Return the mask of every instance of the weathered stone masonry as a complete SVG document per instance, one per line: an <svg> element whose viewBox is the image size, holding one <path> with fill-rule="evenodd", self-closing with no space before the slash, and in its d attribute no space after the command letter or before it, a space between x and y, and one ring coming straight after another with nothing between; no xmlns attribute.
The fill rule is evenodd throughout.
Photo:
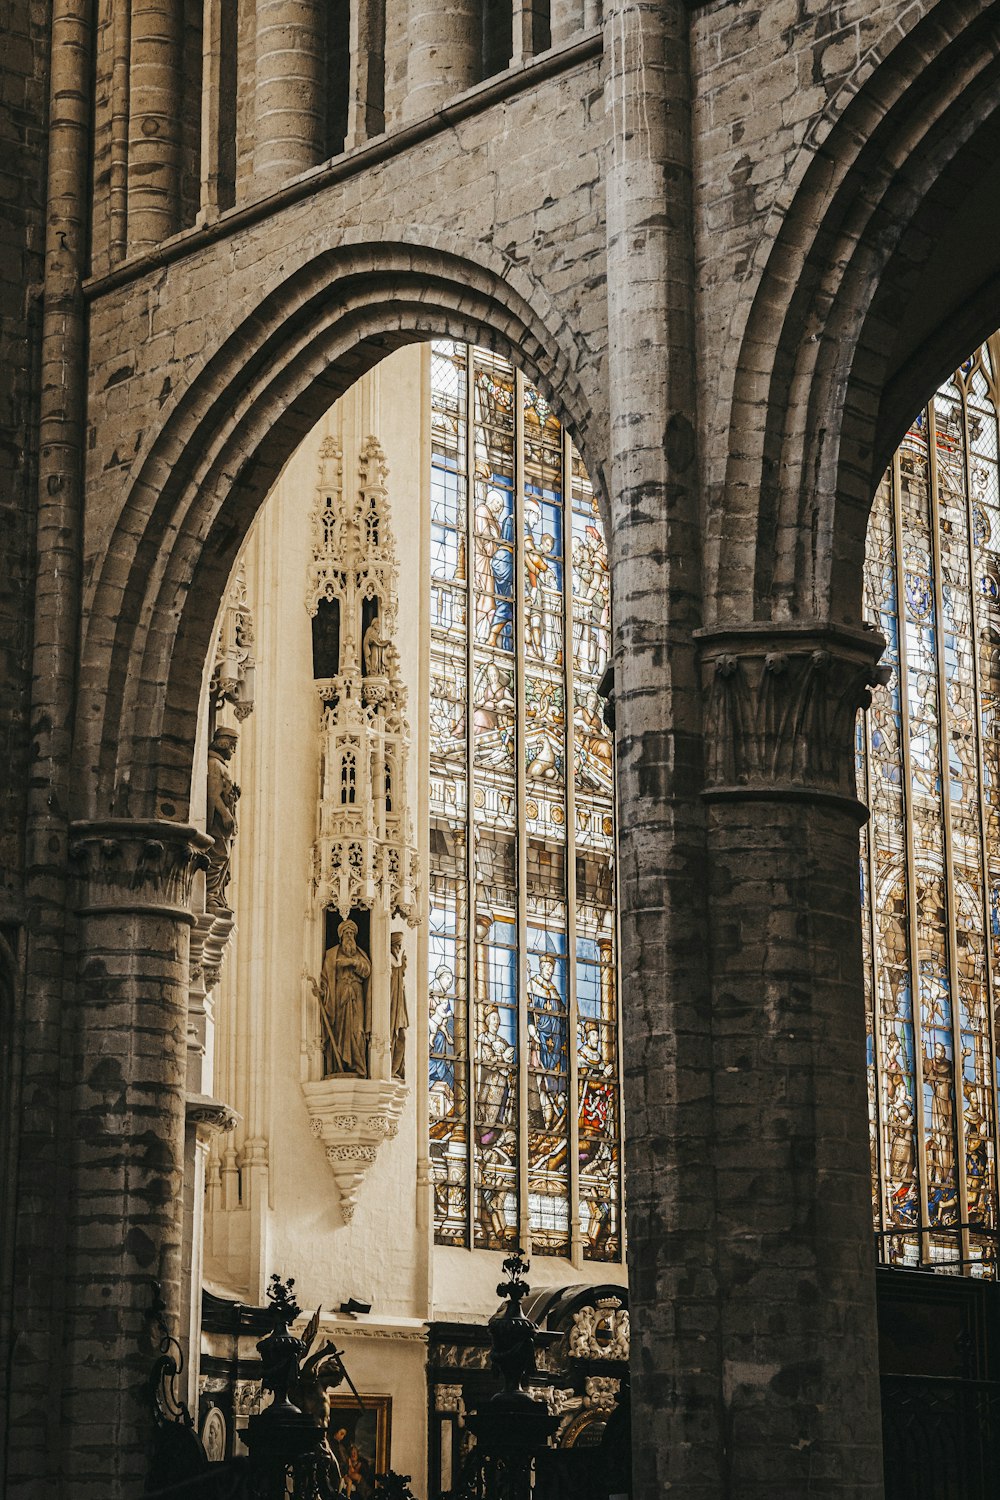
<svg viewBox="0 0 1000 1500"><path fill-rule="evenodd" d="M143 1280L156 1268L177 1311L187 900L200 840L187 823L201 669L230 565L281 464L313 421L363 370L401 343L447 333L501 348L552 396L603 490L613 540L637 1495L789 1500L802 1494L877 1498L880 1482L864 1098L852 716L874 675L879 642L858 617L865 516L880 464L915 405L996 316L997 249L962 257L952 182L987 206L1000 105L1000 5L993 0L779 0L552 7L548 41L540 10L511 7L508 69L488 78L471 8L427 3L357 9L345 73L332 69L316 6L273 0L240 7L234 39L206 28L201 94L180 0L90 10L81 0L54 0L52 106L43 109L44 59L22 62L27 177L50 125L43 320L3 296L4 347L30 351L42 374L16 377L8 425L21 472L39 442L31 779L17 765L28 643L23 597L12 591L0 707L15 747L11 815L28 808L25 877L12 858L9 912L31 911L30 941L3 939L3 991L26 996L11 1046L26 1108L13 1164L2 1295L17 1302L20 1336L8 1379L7 1493L135 1494L146 1429L134 1396ZM25 278L37 278L41 211L27 196L17 234ZM349 153L328 159L333 106L347 112ZM25 507L15 499L12 551L26 546Z"/></svg>

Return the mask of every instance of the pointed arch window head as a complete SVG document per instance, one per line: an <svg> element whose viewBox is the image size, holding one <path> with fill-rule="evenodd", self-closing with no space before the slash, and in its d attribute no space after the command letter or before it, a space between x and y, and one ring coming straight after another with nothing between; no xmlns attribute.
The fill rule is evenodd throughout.
<svg viewBox="0 0 1000 1500"><path fill-rule="evenodd" d="M869 526L865 583L866 611L886 636L891 681L869 709L859 730L859 789L872 813L861 837L873 1210L881 1258L890 1264L927 1267L992 1277L997 1275L997 1010L1000 963L1000 625L1000 483L997 478L1000 340L996 335L966 360L912 424L879 488Z"/></svg>
<svg viewBox="0 0 1000 1500"><path fill-rule="evenodd" d="M580 457L543 396L506 362L488 351L441 340L432 346L429 1080L436 1239L441 1244L505 1250L527 1242L535 1252L610 1261L621 1259L621 1102L618 1041L612 745L596 691L610 654L610 597L607 551L596 501Z"/></svg>
<svg viewBox="0 0 1000 1500"><path fill-rule="evenodd" d="M341 802L345 805L354 805L356 801L357 783L357 771L356 756L349 752L344 755L341 767Z"/></svg>

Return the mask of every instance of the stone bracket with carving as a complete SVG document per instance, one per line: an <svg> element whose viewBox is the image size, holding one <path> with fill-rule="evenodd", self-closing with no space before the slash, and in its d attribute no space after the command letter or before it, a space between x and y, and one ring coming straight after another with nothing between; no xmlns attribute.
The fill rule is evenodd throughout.
<svg viewBox="0 0 1000 1500"><path fill-rule="evenodd" d="M186 1118L188 1123L194 1125L200 1140L207 1142L217 1135L229 1133L235 1130L242 1118L238 1112L228 1105L209 1095L188 1093L186 1101Z"/></svg>
<svg viewBox="0 0 1000 1500"><path fill-rule="evenodd" d="M341 1213L347 1223L353 1218L358 1192L384 1141L395 1137L408 1089L401 1081L343 1077L302 1083L313 1135L322 1142L337 1188Z"/></svg>

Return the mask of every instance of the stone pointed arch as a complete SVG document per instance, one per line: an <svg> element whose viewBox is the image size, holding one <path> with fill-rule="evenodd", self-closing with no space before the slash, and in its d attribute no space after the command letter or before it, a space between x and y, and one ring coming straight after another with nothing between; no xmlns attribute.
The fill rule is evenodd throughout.
<svg viewBox="0 0 1000 1500"><path fill-rule="evenodd" d="M544 390L576 438L603 492L602 433L576 372L563 328L553 329L505 278L465 257L404 243L360 243L327 251L290 276L211 354L175 401L136 470L89 594L81 676L81 730L77 747L78 785L85 789L81 814L186 818L199 691L217 608L239 549L280 468L319 417L354 381L394 349L438 335L486 344L513 360Z"/></svg>
<svg viewBox="0 0 1000 1500"><path fill-rule="evenodd" d="M920 296L934 301L926 276L947 244L957 199L976 190L977 167L995 156L994 141L1000 141L1000 4L993 0L951 0L928 9L904 37L895 29L869 57L866 78L854 79L814 128L802 151L807 163L765 244L764 262L741 334L729 419L725 488L714 532L721 538L710 552L710 619L725 621L823 619L858 625L865 531L874 484L895 438L902 366L920 359L926 395L964 348L996 321L1000 260L966 293L971 302L962 330L943 298L936 334L900 362L900 332Z"/></svg>

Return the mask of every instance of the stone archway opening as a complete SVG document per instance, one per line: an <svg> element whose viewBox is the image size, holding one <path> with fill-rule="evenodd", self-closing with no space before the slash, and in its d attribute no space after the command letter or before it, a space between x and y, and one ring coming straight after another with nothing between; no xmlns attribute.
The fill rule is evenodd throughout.
<svg viewBox="0 0 1000 1500"><path fill-rule="evenodd" d="M191 936L215 1042L206 1042L200 1092L223 1098L240 1120L208 1148L207 1279L259 1302L273 1263L261 1257L279 1233L292 1271L327 1242L346 1275L378 1241L373 1196L406 1202L416 1162L419 1218L433 1222L436 1302L398 1303L409 1316L485 1316L491 1310L500 1256L525 1243L542 1280L609 1270L624 1280L612 749L597 693L610 658L610 572L597 495L555 406L503 356L450 339L401 348L361 376L287 459L240 552L208 688L212 718L195 761L192 821L201 822L205 741L211 738L205 823L213 836L206 907ZM371 1027L355 1036L337 1007L333 974L345 921L355 924ZM392 1026L391 939L409 975L409 1025ZM395 1244L419 1281L422 1252L401 1212ZM364 1298L386 1309L386 1288L371 1268ZM226 839L227 812L239 816L239 836ZM315 1300L338 1305L325 1281ZM429 985L435 1023L424 1017Z"/></svg>
<svg viewBox="0 0 1000 1500"><path fill-rule="evenodd" d="M93 1036L115 1006L126 1008L137 1033L154 1038L155 1064L144 1064L129 1035L106 1034L105 1065L79 1109L111 1118L137 1091L151 1130L130 1143L120 1179L108 1177L107 1196L131 1224L150 1271L114 1268L80 1294L80 1329L113 1285L122 1310L113 1369L123 1388L144 1378L145 1354L140 1335L148 1301L148 1274L157 1274L169 1306L183 1316L182 1227L176 1209L193 1140L209 1119L185 1123L188 1053L189 959L203 937L191 908L200 868L210 861L209 840L192 823L192 773L203 678L219 607L246 534L288 457L321 414L386 355L437 336L480 343L519 363L573 431L594 473L602 478L603 421L584 393L570 332L552 327L506 281L472 263L413 245L341 248L296 274L217 349L205 353L198 372L167 407L135 464L123 504L101 550L102 561L87 592L77 755L79 801L71 852L80 891L80 943L95 984L88 994ZM121 1463L141 1473L145 1421L138 1409L121 1433ZM156 1161L140 1168L139 1158L155 1137ZM202 977L213 955L201 943Z"/></svg>
<svg viewBox="0 0 1000 1500"><path fill-rule="evenodd" d="M283 464L315 422L362 374L395 349L440 335L492 347L519 365L542 390L573 432L601 497L606 493L603 419L585 397L565 345L509 287L465 262L450 268L453 280L442 277L439 254L431 258L435 273L418 274L419 253L409 245L397 271L390 247L332 255L293 279L213 356L167 418L139 469L91 596L83 681L94 693L79 751L80 783L90 786L94 812L184 819L188 806L195 707L216 613L241 543Z"/></svg>

